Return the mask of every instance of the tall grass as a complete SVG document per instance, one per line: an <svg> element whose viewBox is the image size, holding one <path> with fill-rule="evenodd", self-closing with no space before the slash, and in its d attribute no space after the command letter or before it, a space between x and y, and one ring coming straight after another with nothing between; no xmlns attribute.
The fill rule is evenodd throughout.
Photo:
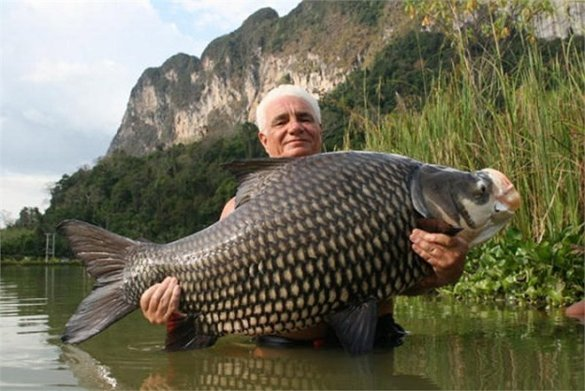
<svg viewBox="0 0 585 391"><path fill-rule="evenodd" d="M421 160L470 170L491 167L498 169L508 175L523 197L523 205L513 222L524 236L538 242L550 234L583 224L584 217L585 165L585 58L583 47L571 40L562 43L562 56L545 59L535 45L526 43L520 59L512 70L505 71L498 53L483 55L460 63L433 81L430 95L420 110L404 107L396 109L379 123L366 124L366 148L407 154Z"/></svg>

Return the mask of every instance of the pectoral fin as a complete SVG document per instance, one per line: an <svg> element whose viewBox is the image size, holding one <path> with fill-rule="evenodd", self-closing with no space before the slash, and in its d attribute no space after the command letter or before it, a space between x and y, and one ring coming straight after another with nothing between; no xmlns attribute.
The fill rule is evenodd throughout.
<svg viewBox="0 0 585 391"><path fill-rule="evenodd" d="M346 351L353 355L363 354L372 351L374 344L377 320L377 300L371 299L365 302L348 308L340 312L331 315L328 321L333 328L339 340Z"/></svg>
<svg viewBox="0 0 585 391"><path fill-rule="evenodd" d="M213 335L207 335L202 333L200 324L197 316L187 316L179 319L174 319L167 324L167 335L165 343L165 351L178 351L204 348L213 345L219 336Z"/></svg>

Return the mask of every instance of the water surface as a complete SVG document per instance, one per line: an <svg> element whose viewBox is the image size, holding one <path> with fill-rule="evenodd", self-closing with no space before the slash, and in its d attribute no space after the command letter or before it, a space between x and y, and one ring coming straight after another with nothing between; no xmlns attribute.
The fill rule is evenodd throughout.
<svg viewBox="0 0 585 391"><path fill-rule="evenodd" d="M103 333L78 346L64 345L58 339L65 323L83 297L91 290L92 282L79 266L7 266L0 270L0 389L64 389L77 390L140 389L144 390L185 389L531 389L584 389L584 329L582 324L564 317L561 311L540 311L496 305L475 305L435 299L402 298L397 302L396 318L410 333L397 349L380 349L362 357L351 357L338 349L258 349L244 337L224 337L210 349L169 354L161 351L165 328L149 325L137 311L117 323Z"/></svg>

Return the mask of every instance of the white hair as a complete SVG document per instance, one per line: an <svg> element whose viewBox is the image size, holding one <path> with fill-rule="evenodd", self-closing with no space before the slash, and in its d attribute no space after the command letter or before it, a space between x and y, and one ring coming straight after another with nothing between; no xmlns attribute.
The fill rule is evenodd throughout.
<svg viewBox="0 0 585 391"><path fill-rule="evenodd" d="M264 132L266 127L266 109L269 103L280 97L289 96L297 97L305 101L311 108L316 120L320 125L321 121L321 117L320 108L316 99L303 88L289 84L283 84L269 91L261 101L256 110L256 124L260 132Z"/></svg>

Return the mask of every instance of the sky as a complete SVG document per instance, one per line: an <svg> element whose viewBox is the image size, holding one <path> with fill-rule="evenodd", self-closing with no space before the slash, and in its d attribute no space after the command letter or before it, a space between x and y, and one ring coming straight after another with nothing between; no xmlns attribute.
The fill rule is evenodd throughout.
<svg viewBox="0 0 585 391"><path fill-rule="evenodd" d="M15 220L23 207L38 207L42 212L49 206L51 186L65 174L72 174L81 167L94 165L98 158L104 156L121 122L132 88L146 68L159 66L172 55L181 52L199 57L207 45L214 39L237 29L249 15L263 7L272 7L283 17L299 4L299 0L12 0L0 0L0 228Z"/></svg>

